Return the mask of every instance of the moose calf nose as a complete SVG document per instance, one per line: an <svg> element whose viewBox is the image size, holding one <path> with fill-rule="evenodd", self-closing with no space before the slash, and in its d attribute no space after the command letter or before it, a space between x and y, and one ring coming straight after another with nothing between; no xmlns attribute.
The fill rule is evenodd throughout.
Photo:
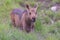
<svg viewBox="0 0 60 40"><path fill-rule="evenodd" d="M35 22L35 18L32 18L32 22Z"/></svg>

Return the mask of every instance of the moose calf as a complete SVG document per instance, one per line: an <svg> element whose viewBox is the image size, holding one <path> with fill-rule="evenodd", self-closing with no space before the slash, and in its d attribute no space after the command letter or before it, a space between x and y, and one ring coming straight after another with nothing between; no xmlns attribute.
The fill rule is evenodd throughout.
<svg viewBox="0 0 60 40"><path fill-rule="evenodd" d="M34 28L34 24L36 20L37 14L37 7L38 9L37 5L33 7L30 7L27 3L25 6L26 9L25 10L17 9L13 9L11 15L11 20L13 25L21 28L21 29L27 31L25 32L29 32Z"/></svg>

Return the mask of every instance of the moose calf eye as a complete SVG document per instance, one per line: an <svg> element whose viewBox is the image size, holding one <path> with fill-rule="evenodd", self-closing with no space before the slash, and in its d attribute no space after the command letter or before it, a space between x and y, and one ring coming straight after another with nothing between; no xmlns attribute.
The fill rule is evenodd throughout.
<svg viewBox="0 0 60 40"><path fill-rule="evenodd" d="M29 13L30 15L32 14L30 13Z"/></svg>

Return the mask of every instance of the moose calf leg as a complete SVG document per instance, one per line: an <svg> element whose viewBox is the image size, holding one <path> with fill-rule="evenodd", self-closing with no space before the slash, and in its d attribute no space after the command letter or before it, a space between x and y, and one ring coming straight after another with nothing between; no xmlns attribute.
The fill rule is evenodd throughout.
<svg viewBox="0 0 60 40"><path fill-rule="evenodd" d="M34 29L34 23L31 28Z"/></svg>

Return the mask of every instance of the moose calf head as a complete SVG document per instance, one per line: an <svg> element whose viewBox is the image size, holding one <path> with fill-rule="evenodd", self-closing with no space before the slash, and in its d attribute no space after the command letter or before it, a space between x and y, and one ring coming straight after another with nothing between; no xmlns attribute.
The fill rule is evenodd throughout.
<svg viewBox="0 0 60 40"><path fill-rule="evenodd" d="M37 4L33 7L31 7L31 6L27 4L26 7L28 14L27 15L29 20L30 18L31 22L35 22L37 15L37 11L38 5Z"/></svg>

